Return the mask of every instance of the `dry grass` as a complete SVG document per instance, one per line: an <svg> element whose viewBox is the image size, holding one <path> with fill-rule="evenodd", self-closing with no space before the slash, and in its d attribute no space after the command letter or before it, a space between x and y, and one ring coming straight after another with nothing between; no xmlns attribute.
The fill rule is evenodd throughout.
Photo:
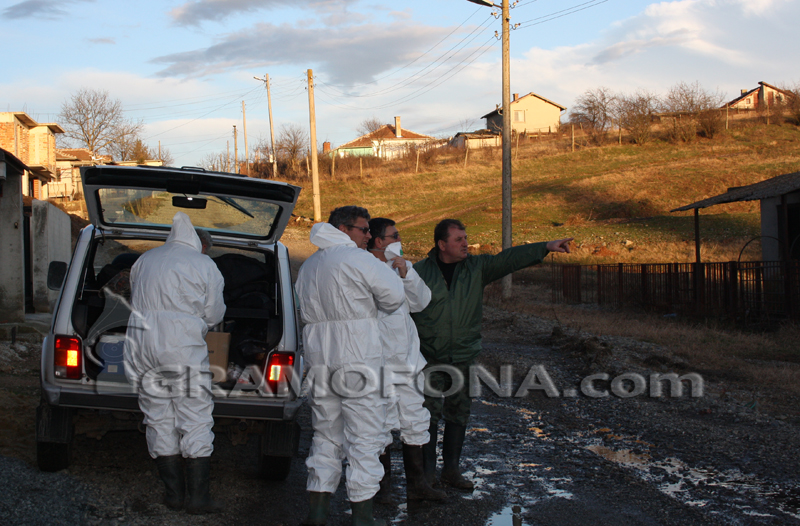
<svg viewBox="0 0 800 526"><path fill-rule="evenodd" d="M513 153L514 243L574 237L579 251L569 260L584 263L692 261L694 233L691 213L669 213L674 208L723 192L729 187L748 184L800 169L799 133L796 126L746 124L723 133L711 140L699 138L689 144L673 144L658 140L644 146L610 143L598 148L580 145L572 153L569 137L522 141ZM417 174L408 159L390 163L377 163L364 170L364 177L348 175L337 166L337 180L330 180L322 168L322 215L338 205L357 204L367 207L374 216L391 217L399 222L406 250L412 259L423 257L430 247L434 224L445 217L458 217L467 224L471 243L481 245L480 252L496 252L500 247L502 211L500 190L501 164L499 149L472 150L464 168L464 150L447 150L430 155ZM757 203L738 203L702 210L701 218L704 260L735 260L748 240L759 235ZM296 212L309 218L312 214L311 192L301 193ZM608 241L632 241L623 249ZM748 253L757 254L756 245L750 244ZM606 242L605 250L596 250Z"/></svg>
<svg viewBox="0 0 800 526"><path fill-rule="evenodd" d="M800 396L800 352L796 344L800 335L800 326L788 324L770 330L746 331L711 322L693 323L641 312L600 310L596 308L549 303L548 270L542 267L516 273L512 299L501 300L499 283L488 286L484 297L487 305L509 311L530 314L546 319L555 320L563 326L597 335L627 337L659 345L687 361L689 369L738 389L768 391L774 399L785 395Z"/></svg>

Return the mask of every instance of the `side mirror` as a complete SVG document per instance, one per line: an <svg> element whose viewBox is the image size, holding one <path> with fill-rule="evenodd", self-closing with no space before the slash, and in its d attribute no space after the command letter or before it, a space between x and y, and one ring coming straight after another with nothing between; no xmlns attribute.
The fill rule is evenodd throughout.
<svg viewBox="0 0 800 526"><path fill-rule="evenodd" d="M68 266L66 262L58 261L53 261L49 263L47 278L47 285L50 290L60 290L63 284L67 271Z"/></svg>

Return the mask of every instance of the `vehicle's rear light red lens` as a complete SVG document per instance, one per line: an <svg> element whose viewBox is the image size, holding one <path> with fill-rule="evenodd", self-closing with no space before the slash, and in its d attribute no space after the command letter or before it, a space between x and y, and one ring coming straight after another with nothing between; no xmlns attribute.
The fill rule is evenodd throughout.
<svg viewBox="0 0 800 526"><path fill-rule="evenodd" d="M294 361L294 354L286 353L272 353L269 357L266 368L267 376L267 387L271 393L278 394L285 392L287 389L287 384L291 379L292 368Z"/></svg>
<svg viewBox="0 0 800 526"><path fill-rule="evenodd" d="M80 379L82 375L81 360L81 340L75 337L61 336L55 336L54 370L55 376L60 378L75 379Z"/></svg>

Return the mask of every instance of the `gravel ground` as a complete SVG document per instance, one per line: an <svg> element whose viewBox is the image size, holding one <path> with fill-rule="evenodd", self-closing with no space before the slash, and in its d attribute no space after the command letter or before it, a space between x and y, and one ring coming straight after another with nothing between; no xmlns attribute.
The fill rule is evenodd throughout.
<svg viewBox="0 0 800 526"><path fill-rule="evenodd" d="M442 504L405 502L401 452L393 448L393 505L376 505L376 513L395 524L479 526L613 524L650 525L702 525L800 524L797 401L787 398L767 402L764 393L706 374L703 397L591 397L581 394L581 378L604 371L614 378L626 373L689 373L688 365L654 345L625 338L596 337L567 329L539 318L486 308L482 366L499 379L499 366L511 366L512 378L498 382L517 391L530 370L538 371L537 381L544 384L543 370L560 394L554 398L535 388L521 398L500 396L487 387L475 401L462 464L478 488L470 494L448 489L450 499ZM265 482L257 477L255 440L239 445L239 437L218 428L213 459L212 490L225 507L223 514L197 518L161 506L162 488L135 420L104 427L89 418L80 428L92 432L75 436L73 465L59 473L40 473L35 467L34 411L38 400L38 335L25 334L14 344L0 341L0 463L0 524L175 525L250 523L273 525L299 525L307 510L305 457L310 443L310 418L306 407L300 413L302 432L299 455L286 482ZM330 526L350 524L349 507L342 484L333 499ZM608 383L596 382L597 389L609 388Z"/></svg>

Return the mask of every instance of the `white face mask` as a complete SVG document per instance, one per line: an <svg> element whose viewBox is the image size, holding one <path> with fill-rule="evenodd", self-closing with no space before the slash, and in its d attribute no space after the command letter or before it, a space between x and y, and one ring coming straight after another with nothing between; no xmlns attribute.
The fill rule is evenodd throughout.
<svg viewBox="0 0 800 526"><path fill-rule="evenodd" d="M400 241L389 244L385 249L384 254L387 259L393 259L397 257L402 257L403 253L401 243Z"/></svg>

